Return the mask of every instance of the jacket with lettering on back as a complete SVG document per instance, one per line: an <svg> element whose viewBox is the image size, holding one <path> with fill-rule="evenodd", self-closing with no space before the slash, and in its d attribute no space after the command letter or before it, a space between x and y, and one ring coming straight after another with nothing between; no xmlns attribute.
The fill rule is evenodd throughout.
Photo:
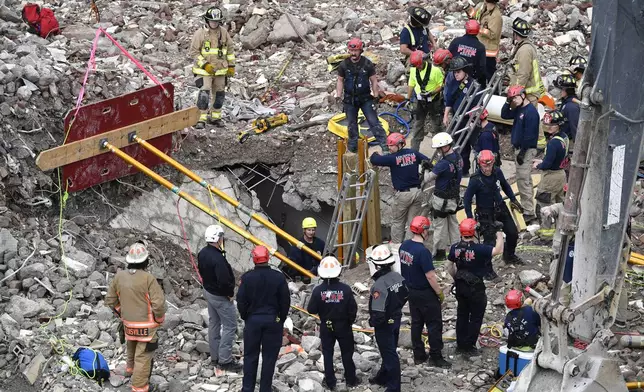
<svg viewBox="0 0 644 392"><path fill-rule="evenodd" d="M117 273L110 284L104 304L119 313L124 326L126 339L135 341L150 342L155 338L156 331L165 319L165 297L162 289L155 277L146 271L133 269L129 270L122 270Z"/></svg>

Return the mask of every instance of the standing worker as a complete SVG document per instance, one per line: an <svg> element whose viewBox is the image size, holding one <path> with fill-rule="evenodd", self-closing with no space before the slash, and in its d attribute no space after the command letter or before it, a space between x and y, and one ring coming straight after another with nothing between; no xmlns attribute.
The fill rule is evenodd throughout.
<svg viewBox="0 0 644 392"><path fill-rule="evenodd" d="M437 47L435 39L432 35L428 28L432 16L428 11L421 7L411 7L407 9L410 16L410 22L404 26L400 33L400 51L405 57L409 57L413 51L419 50L428 55L433 49Z"/></svg>
<svg viewBox="0 0 644 392"><path fill-rule="evenodd" d="M435 180L435 187L433 193L431 208L434 221L433 247L435 260L442 261L446 259L446 249L458 240L458 222L456 216L460 199L460 182L462 178L462 172L463 162L460 155L453 150L453 139L447 132L440 132L432 138L432 147L440 152L442 159L436 163L429 176L429 181Z"/></svg>
<svg viewBox="0 0 644 392"><path fill-rule="evenodd" d="M484 278L488 272L488 265L491 264L492 257L503 253L503 241L502 224L498 222L494 223L497 230L495 245L479 244L476 240L476 229L477 223L474 219L468 218L462 221L459 226L461 241L452 245L449 254L448 258L452 263L448 266L448 271L454 280L455 284L457 303L457 314L456 329L457 351L466 354L476 354L476 347L487 303L487 298L485 290Z"/></svg>
<svg viewBox="0 0 644 392"><path fill-rule="evenodd" d="M124 327L124 331L127 342L127 356L126 373L131 374L132 392L147 392L150 388L149 381L152 370L154 353L158 346L157 330L165 319L165 297L161 287L153 275L145 271L149 263L149 253L144 244L139 241L130 246L126 259L128 269L118 271L111 282L104 302L105 306L113 309L120 317Z"/></svg>
<svg viewBox="0 0 644 392"><path fill-rule="evenodd" d="M324 250L325 242L314 235L316 234L317 223L315 219L311 217L307 217L302 221L303 237L299 240L307 247L321 255ZM292 244L288 254L288 258L313 274L317 274L319 260L315 258L303 250ZM306 283L310 283L310 278L302 274L294 268L289 266L284 266L283 270L291 279L299 278Z"/></svg>
<svg viewBox="0 0 644 392"><path fill-rule="evenodd" d="M553 85L561 90L561 94L560 109L567 121L560 125L561 131L567 135L569 139L569 151L573 151L574 141L576 137L580 113L579 101L576 95L576 82L574 77L569 74L564 74L558 76Z"/></svg>
<svg viewBox="0 0 644 392"><path fill-rule="evenodd" d="M387 392L401 392L401 373L399 357L397 351L398 341L403 307L407 301L409 292L403 277L392 269L395 259L388 246L383 244L374 247L368 261L376 266L376 271L372 277L375 281L370 291L369 308L369 325L374 327L374 333L382 361L381 366L376 375L369 379L369 383L385 386Z"/></svg>
<svg viewBox="0 0 644 392"><path fill-rule="evenodd" d="M567 121L561 111L553 111L545 114L542 121L545 127L544 130L548 141L543 160L535 160L533 163L533 169L542 170L541 180L537 188L536 196L537 206L536 215L540 216L539 210L544 207L557 203L563 203L565 195L564 188L566 181L565 169L568 153L568 139L566 134L560 131L560 126Z"/></svg>
<svg viewBox="0 0 644 392"><path fill-rule="evenodd" d="M357 152L359 134L358 123L358 111L362 111L370 127L369 132L371 132L381 146L383 153L387 153L386 136L376 111L374 99L379 97L378 82L374 65L369 59L362 55L363 51L363 42L355 36L348 43L349 58L345 59L338 67L338 76L336 90L336 99L342 99L343 107L348 123L348 150L353 153Z"/></svg>
<svg viewBox="0 0 644 392"><path fill-rule="evenodd" d="M221 9L211 6L204 15L206 26L198 30L192 38L189 54L195 61L192 71L196 78L196 86L200 89L197 101L197 106L202 112L195 128L203 129L207 121L220 126L222 117L221 112L225 98L225 89L228 77L234 76L235 70L235 59L233 42L228 32L222 25L223 16ZM214 95L212 110L208 113L211 91Z"/></svg>
<svg viewBox="0 0 644 392"><path fill-rule="evenodd" d="M409 307L411 315L411 337L415 364L424 364L428 359L422 337L422 331L425 326L427 327L430 350L429 355L429 365L441 368L450 368L451 364L443 358L442 353L443 344L442 337L442 322L441 305L444 301L445 295L438 281L430 252L423 244L429 233L430 225L429 219L423 216L415 216L411 223L410 229L413 234L412 238L403 242L399 249L399 253L401 264L401 273L409 289Z"/></svg>
<svg viewBox="0 0 644 392"><path fill-rule="evenodd" d="M256 246L252 252L252 258L255 265L254 269L243 274L237 295L237 306L240 316L245 322L243 341L244 352L242 392L253 392L255 388L260 349L262 354L262 366L259 392L271 392L275 366L282 343L283 328L290 306L290 295L286 279L282 273L271 268L268 262L270 258L269 250L263 246Z"/></svg>
<svg viewBox="0 0 644 392"><path fill-rule="evenodd" d="M370 157L371 164L375 166L386 166L390 168L393 188L395 189L394 201L392 209L391 242L400 243L404 240L406 227L413 217L420 214L422 207L421 177L419 173L419 167L422 161L429 161L428 157L415 150L404 148L406 142L404 136L399 133L390 133L386 140L391 154L382 156L375 152Z"/></svg>
<svg viewBox="0 0 644 392"><path fill-rule="evenodd" d="M514 264L521 265L525 263L515 254L518 238L518 230L500 192L499 185L516 209L522 210L522 206L517 200L501 169L494 166L495 158L493 152L484 149L478 156L479 169L469 182L463 200L466 214L468 218L473 218L472 207L472 199L476 197L476 210L477 220L481 226L481 233L486 244L491 245L495 243L495 234L497 230L494 225L497 220L503 224L503 232L507 235L503 253L503 259L506 264ZM499 276L493 271L491 259L488 264L488 274L485 276L486 280L496 280Z"/></svg>
<svg viewBox="0 0 644 392"><path fill-rule="evenodd" d="M478 34L478 38L485 48L486 58L486 80L489 82L496 71L497 62L497 58L499 50L503 24L502 15L501 11L498 6L498 0L484 0L477 8L473 8L474 13L469 16L475 19L480 23L481 28Z"/></svg>
<svg viewBox="0 0 644 392"><path fill-rule="evenodd" d="M465 24L465 28L466 34L460 37L453 39L448 48L448 49L454 57L460 56L466 59L472 68L471 76L480 83L483 88L486 84L486 52L484 46L477 37L480 31L480 26L479 22L473 19L469 19Z"/></svg>
<svg viewBox="0 0 644 392"><path fill-rule="evenodd" d="M480 116L480 130L477 132L478 138L473 148L477 156L482 150L488 150L495 154L496 159L495 162L495 166L501 166L501 161L499 137L495 124L489 121L488 120L488 113L487 109L484 109Z"/></svg>
<svg viewBox="0 0 644 392"><path fill-rule="evenodd" d="M224 242L224 229L218 225L210 225L205 232L205 240L207 244L198 254L198 270L203 282L204 296L208 304L209 324L208 332L211 358L211 362L222 369L234 371L241 370L241 365L232 358L232 348L237 329L237 314L232 300L234 296L235 278L232 268L225 257Z"/></svg>
<svg viewBox="0 0 644 392"><path fill-rule="evenodd" d="M412 66L410 70L408 86L408 100L411 101L414 94L417 101L412 124L411 137L411 148L419 152L421 142L427 134L425 123L428 118L433 133L437 133L440 129L440 124L442 109L442 98L441 93L443 85L444 75L440 68L433 65L425 58L430 55L418 50L412 53L410 57L410 62Z"/></svg>
<svg viewBox="0 0 644 392"><path fill-rule="evenodd" d="M507 97L507 101L502 108L500 116L504 119L513 119L513 124L511 134L511 143L515 149L514 153L517 165L516 170L517 184L522 204L524 208L523 215L526 224L536 221L533 198L533 183L531 175L532 163L537 154L537 146L539 134L539 113L527 98L526 91L523 86L517 86L516 85L508 87Z"/></svg>
<svg viewBox="0 0 644 392"><path fill-rule="evenodd" d="M327 256L321 260L318 270L318 275L323 279L322 283L314 288L311 295L311 299L307 307L308 313L320 315L320 335L324 364L325 377L322 384L326 389L335 390L337 381L334 371L334 346L337 340L340 348L346 383L347 387L354 387L359 385L360 381L356 375L356 367L352 358L355 347L352 326L357 316L357 304L352 290L347 284L340 282L339 277L342 267L339 261L333 256Z"/></svg>

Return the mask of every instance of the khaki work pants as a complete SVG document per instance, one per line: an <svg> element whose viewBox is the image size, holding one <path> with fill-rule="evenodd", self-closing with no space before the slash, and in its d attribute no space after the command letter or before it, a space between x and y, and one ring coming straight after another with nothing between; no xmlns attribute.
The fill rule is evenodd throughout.
<svg viewBox="0 0 644 392"><path fill-rule="evenodd" d="M541 149L545 148L545 144L548 142L546 141L543 125L540 121L539 127L538 146ZM537 110L539 105L538 102L539 97L535 95L531 94L530 94L526 97Z"/></svg>
<svg viewBox="0 0 644 392"><path fill-rule="evenodd" d="M436 101L431 102L423 101L418 101L416 105L415 114L415 118L412 123L411 136L411 141L410 145L411 149L418 151L421 143L428 134L428 130L425 123L428 121L433 135L441 131L442 107L440 96L436 98Z"/></svg>
<svg viewBox="0 0 644 392"><path fill-rule="evenodd" d="M557 203L563 203L565 195L564 189L563 189L566 182L566 176L564 170L546 170L542 172L541 180L537 188L536 199L539 206L542 207L548 206Z"/></svg>
<svg viewBox="0 0 644 392"><path fill-rule="evenodd" d="M156 345L156 342L152 343L128 340L127 343L127 359L126 372L132 373L131 381L132 387L132 392L148 392L149 388L149 382L152 370L152 364L155 350L147 351L148 344L152 344Z"/></svg>
<svg viewBox="0 0 644 392"><path fill-rule="evenodd" d="M449 250L449 247L460 239L459 226L455 213L451 213L444 217L440 217L435 213L433 212L431 222L434 230L433 237L433 251L434 255L438 250ZM434 195L432 199L432 211L439 211L443 208L444 199L438 197ZM457 205L456 200L448 199L445 210L456 211Z"/></svg>
<svg viewBox="0 0 644 392"><path fill-rule="evenodd" d="M212 102L212 110L202 110L201 112L200 121L207 121L209 113L212 120L221 120L221 109L223 106L225 96L226 78L225 76L201 76L203 79L203 84L200 89L203 91L209 91L211 94L209 102Z"/></svg>
<svg viewBox="0 0 644 392"><path fill-rule="evenodd" d="M535 214L533 198L534 195L533 190L533 183L531 175L532 165L537 153L537 149L528 149L525 154L523 165L516 164L516 173L517 185L520 197L520 201L524 209L524 214L529 215L533 215ZM515 157L519 154L520 150L515 148Z"/></svg>
<svg viewBox="0 0 644 392"><path fill-rule="evenodd" d="M407 230L407 237L411 239L411 233L408 226L413 217L420 215L422 207L422 192L419 187L405 192L396 191L394 195L394 202L392 208L391 242L395 243L402 243L405 238L405 233Z"/></svg>

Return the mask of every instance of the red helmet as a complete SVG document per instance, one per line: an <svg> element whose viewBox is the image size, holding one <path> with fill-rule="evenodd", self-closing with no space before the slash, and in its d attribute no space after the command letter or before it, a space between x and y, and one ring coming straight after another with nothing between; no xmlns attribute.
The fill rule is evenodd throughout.
<svg viewBox="0 0 644 392"><path fill-rule="evenodd" d="M480 117L481 120L483 120L487 118L488 117L488 113L487 109L484 109L481 114Z"/></svg>
<svg viewBox="0 0 644 392"><path fill-rule="evenodd" d="M493 152L489 150L482 150L479 154L477 158L479 165L483 166L487 166L494 163L496 158Z"/></svg>
<svg viewBox="0 0 644 392"><path fill-rule="evenodd" d="M510 309L517 309L521 307L522 305L522 301L523 295L521 291L514 289L512 289L506 294L505 301L506 306Z"/></svg>
<svg viewBox="0 0 644 392"><path fill-rule="evenodd" d="M440 65L449 60L453 57L450 51L446 49L437 49L434 53L433 58L433 62L438 65Z"/></svg>
<svg viewBox="0 0 644 392"><path fill-rule="evenodd" d="M410 231L413 233L418 234L422 234L425 230L430 228L430 221L427 217L423 216L417 216L412 219L410 226Z"/></svg>
<svg viewBox="0 0 644 392"><path fill-rule="evenodd" d="M518 96L524 93L525 93L525 87L520 85L513 85L508 88L507 93L507 98L514 98L512 97Z"/></svg>
<svg viewBox="0 0 644 392"><path fill-rule="evenodd" d="M470 218L465 218L459 225L459 229L461 236L466 237L471 237L475 236L477 223L474 219Z"/></svg>
<svg viewBox="0 0 644 392"><path fill-rule="evenodd" d="M410 56L410 64L415 67L419 68L422 66L424 58L424 54L425 53L420 50L415 50L417 51L412 52Z"/></svg>
<svg viewBox="0 0 644 392"><path fill-rule="evenodd" d="M400 133L394 132L389 134L386 140L387 146L397 146L405 143L405 139L403 135Z"/></svg>
<svg viewBox="0 0 644 392"><path fill-rule="evenodd" d="M264 246L259 245L254 248L251 253L253 260L254 264L260 264L265 263L269 261L270 255L268 249Z"/></svg>
<svg viewBox="0 0 644 392"><path fill-rule="evenodd" d="M362 50L363 48L363 42L357 37L353 37L355 38L351 38L348 43L348 49L352 50L355 49Z"/></svg>
<svg viewBox="0 0 644 392"><path fill-rule="evenodd" d="M480 30L480 25L478 21L474 19L469 19L465 24L465 26L466 34L471 35L478 35L478 34Z"/></svg>

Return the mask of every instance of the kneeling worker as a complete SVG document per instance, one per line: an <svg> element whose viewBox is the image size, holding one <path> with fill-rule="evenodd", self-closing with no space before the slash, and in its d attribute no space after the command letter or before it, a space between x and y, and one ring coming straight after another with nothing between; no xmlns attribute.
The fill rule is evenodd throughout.
<svg viewBox="0 0 644 392"><path fill-rule="evenodd" d="M346 385L351 388L359 385L360 381L356 375L356 368L352 358L355 345L352 328L357 316L357 304L353 292L347 284L340 282L339 278L342 268L340 262L333 256L327 256L321 260L318 270L318 275L323 279L322 283L314 288L307 309L308 313L320 315L320 336L324 361L324 368L325 378L322 385L331 390L335 390L337 381L334 371L334 347L336 340L340 348L344 370Z"/></svg>
<svg viewBox="0 0 644 392"><path fill-rule="evenodd" d="M315 219L311 217L307 217L302 222L303 237L299 240L307 247L321 255L325 247L325 242L321 239L315 236L316 233L317 223ZM288 254L288 258L313 274L317 274L319 260L315 258L306 252L294 245L292 245ZM294 279L300 277L304 283L310 283L310 278L301 274L300 272L291 267L286 266L282 269L290 278Z"/></svg>
<svg viewBox="0 0 644 392"><path fill-rule="evenodd" d="M457 351L466 354L472 354L476 352L476 346L487 303L486 289L483 279L488 272L488 266L491 262L492 257L503 253L503 241L502 224L497 222L496 242L494 246L476 243L476 230L477 222L473 219L467 218L460 223L459 228L462 238L460 242L452 245L448 258L452 262L447 270L455 281L457 304L456 336L457 342Z"/></svg>
<svg viewBox="0 0 644 392"><path fill-rule="evenodd" d="M531 351L535 348L541 333L541 320L539 314L535 312L531 306L523 306L523 294L520 290L513 289L508 292L505 298L506 305L510 310L507 315L504 322L504 328L507 332L508 336L508 348L514 348L523 351Z"/></svg>

